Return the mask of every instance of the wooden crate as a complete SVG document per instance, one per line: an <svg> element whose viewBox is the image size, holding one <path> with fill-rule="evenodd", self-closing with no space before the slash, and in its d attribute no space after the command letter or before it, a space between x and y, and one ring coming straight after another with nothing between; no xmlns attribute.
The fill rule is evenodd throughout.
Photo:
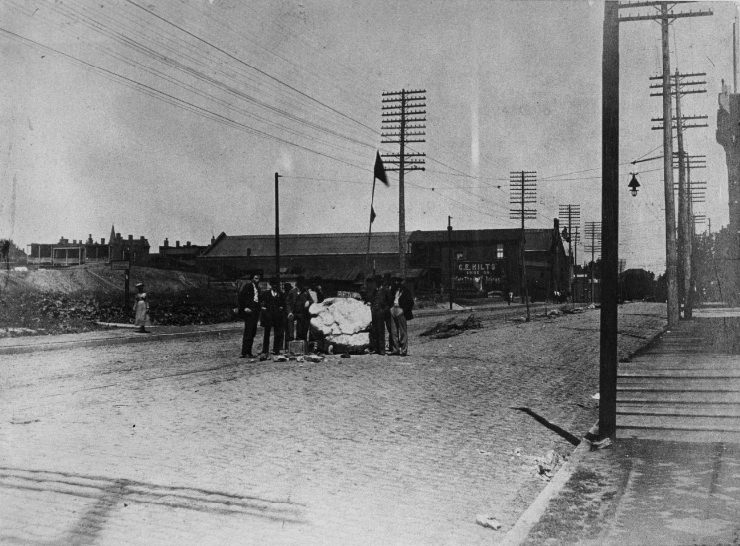
<svg viewBox="0 0 740 546"><path fill-rule="evenodd" d="M306 341L302 340L294 340L288 342L288 354L293 355L305 355L307 351Z"/></svg>

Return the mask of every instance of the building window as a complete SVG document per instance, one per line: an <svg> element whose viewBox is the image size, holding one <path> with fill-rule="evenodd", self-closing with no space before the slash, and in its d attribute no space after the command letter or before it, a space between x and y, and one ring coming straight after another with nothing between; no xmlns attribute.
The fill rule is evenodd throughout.
<svg viewBox="0 0 740 546"><path fill-rule="evenodd" d="M504 247L502 243L498 243L496 246L496 259L500 259L504 258Z"/></svg>

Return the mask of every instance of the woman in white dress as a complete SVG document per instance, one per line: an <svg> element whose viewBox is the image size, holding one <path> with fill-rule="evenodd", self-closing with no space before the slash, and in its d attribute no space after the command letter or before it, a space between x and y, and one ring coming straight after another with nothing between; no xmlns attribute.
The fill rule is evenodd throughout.
<svg viewBox="0 0 740 546"><path fill-rule="evenodd" d="M143 333L147 333L146 326L150 325L149 310L147 295L144 291L144 284L139 282L136 286L138 292L135 296L133 309L135 317L134 324L140 328L136 332Z"/></svg>

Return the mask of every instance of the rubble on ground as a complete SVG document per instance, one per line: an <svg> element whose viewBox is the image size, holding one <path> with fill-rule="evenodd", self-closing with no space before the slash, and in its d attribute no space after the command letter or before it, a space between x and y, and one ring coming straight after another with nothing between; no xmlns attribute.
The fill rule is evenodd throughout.
<svg viewBox="0 0 740 546"><path fill-rule="evenodd" d="M465 317L455 316L437 324L420 334L422 336L429 336L435 339L442 339L458 335L467 330L480 329L482 326L481 322L472 313Z"/></svg>
<svg viewBox="0 0 740 546"><path fill-rule="evenodd" d="M543 456L531 456L522 454L521 448L514 449L514 455L526 462L533 465L536 475L545 481L549 481L554 475L557 468L565 461L564 457L554 450L550 450Z"/></svg>
<svg viewBox="0 0 740 546"><path fill-rule="evenodd" d="M500 522L495 518L491 516L483 515L478 514L476 518L476 523L484 527L490 528L494 530L499 530L502 526Z"/></svg>

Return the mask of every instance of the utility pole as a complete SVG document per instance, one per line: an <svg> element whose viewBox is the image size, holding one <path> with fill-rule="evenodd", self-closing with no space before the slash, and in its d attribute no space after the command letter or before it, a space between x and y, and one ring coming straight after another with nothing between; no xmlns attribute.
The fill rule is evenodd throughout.
<svg viewBox="0 0 740 546"><path fill-rule="evenodd" d="M280 248L279 225L279 179L280 175L275 171L274 178L274 188L275 210L275 262L276 276L278 284L278 291L280 288Z"/></svg>
<svg viewBox="0 0 740 546"><path fill-rule="evenodd" d="M707 127L707 123L697 123L696 120L706 120L708 116L682 116L681 99L684 94L706 93L706 89L700 89L694 86L706 85L706 81L685 81L685 78L705 77L706 73L681 74L676 70L672 84L676 104L675 109L675 125L671 128L676 130L677 149L674 153L673 162L673 167L678 169L678 245L679 301L683 302L684 318L691 319L692 311L690 299L691 289L691 255L692 233L690 210L690 189L687 183L686 169L687 163L684 141L684 129L692 128ZM653 130L664 130L665 122L663 118L652 118L652 122L663 122L662 125L654 126ZM662 96L662 92L651 93L651 96ZM663 87L654 83L651 88ZM661 77L652 77L651 80L657 80Z"/></svg>
<svg viewBox="0 0 740 546"><path fill-rule="evenodd" d="M706 156L700 155L691 155L687 154L681 143L678 147L681 151L680 157L681 161L674 161L674 167L683 170L685 182L681 188L681 177L679 177L679 184L673 187L679 192L679 219L682 211L685 217L679 224L679 247L682 267L681 276L683 282L682 291L684 306L684 319L691 319L693 314L693 288L694 282L693 265L693 242L695 230L695 221L693 213L693 203L706 203L706 181L691 182L691 169L706 168Z"/></svg>
<svg viewBox="0 0 740 546"><path fill-rule="evenodd" d="M686 170L687 184L689 195L688 203L689 207L689 215L691 223L690 228L690 247L691 273L689 281L689 292L686 299L687 311L687 318L692 318L693 307L694 303L695 285L696 284L694 263L695 257L693 253L695 246L694 242L696 234L696 229L697 217L694 213L694 203L706 203L706 193L707 185L706 181L692 181L691 176L692 161L694 157L702 157L687 155ZM703 168L707 168L705 162ZM701 216L706 220L706 216Z"/></svg>
<svg viewBox="0 0 740 546"><path fill-rule="evenodd" d="M679 18L704 16L713 14L708 10L702 10L677 13L672 11L675 5L664 2L646 2L639 1L621 5L617 4L618 9L628 9L644 7L654 7L658 12L651 15L639 15L619 17L618 22L651 20L661 22L662 61L663 133L664 185L666 240L667 319L669 327L674 327L679 321L679 305L678 301L676 227L673 188L672 130L671 77L669 47L669 25Z"/></svg>
<svg viewBox="0 0 740 546"><path fill-rule="evenodd" d="M572 238L573 249L574 253L574 264L578 264L577 253L577 249L580 242L580 225L575 225L575 231L571 238Z"/></svg>
<svg viewBox="0 0 740 546"><path fill-rule="evenodd" d="M607 243L602 261L601 275L602 281L600 319L600 365L599 438L616 438L616 407L617 385L617 331L618 327L617 306L617 275L619 207L619 79L620 72L619 59L619 1L607 1L604 6L602 80L602 221L607 237ZM592 283L593 279L593 257L592 253Z"/></svg>
<svg viewBox="0 0 740 546"><path fill-rule="evenodd" d="M602 248L601 244L602 240L602 222L585 222L586 250L591 253L590 281L591 291L591 303L595 303L594 277L595 261L595 256L596 252L601 252ZM602 281L605 268L602 258L601 269L601 275ZM600 300L604 297L606 290L602 285ZM614 293L616 293L617 285L615 281L614 288ZM615 267L615 272L617 271L617 267Z"/></svg>
<svg viewBox="0 0 740 546"><path fill-rule="evenodd" d="M510 174L510 206L519 208L510 208L510 219L521 219L520 246L520 273L521 271L520 295L524 298L526 305L526 321L530 321L530 311L528 289L528 285L526 277L525 254L525 245L526 241L525 232L525 219L536 219L536 209L532 208L525 208L526 205L536 204L536 171L512 171Z"/></svg>
<svg viewBox="0 0 740 546"><path fill-rule="evenodd" d="M399 144L399 154L387 153L381 155L386 166L385 171L399 171L399 262L401 275L405 280L406 274L405 196L404 191L404 176L407 171L424 170L425 153L407 153L406 145L412 143L424 143L426 124L426 103L425 90L402 90L398 92L383 92L382 135L382 144Z"/></svg>
<svg viewBox="0 0 740 546"><path fill-rule="evenodd" d="M449 284L448 288L449 294L449 309L452 310L453 306L453 289L454 291L453 282L454 266L452 256L453 256L452 239L452 235L451 216L448 216L448 224L447 228L448 234L448 256L449 278Z"/></svg>
<svg viewBox="0 0 740 546"><path fill-rule="evenodd" d="M574 257L573 256L573 224L580 224L580 205L566 204L568 205L559 205L559 213L560 221L563 223L567 222L569 267L569 280L568 289L570 297L572 298L573 280Z"/></svg>

